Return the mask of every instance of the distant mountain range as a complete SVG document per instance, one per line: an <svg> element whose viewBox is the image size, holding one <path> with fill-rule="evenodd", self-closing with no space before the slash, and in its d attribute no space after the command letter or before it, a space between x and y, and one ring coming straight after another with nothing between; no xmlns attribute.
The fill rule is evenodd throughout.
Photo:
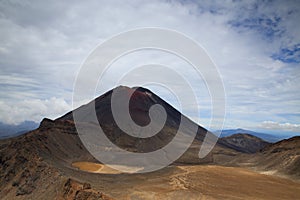
<svg viewBox="0 0 300 200"><path fill-rule="evenodd" d="M8 138L17 136L27 132L34 129L38 128L39 125L40 124L32 121L25 121L18 125L13 125L7 124L0 122L0 139Z"/></svg>
<svg viewBox="0 0 300 200"><path fill-rule="evenodd" d="M249 134L255 136L264 140L272 143L280 141L280 140L290 138L285 136L280 135L276 135L264 133L256 132L239 128L240 129L230 129L219 131L221 130L215 131L213 132L216 133L221 133L220 137L227 137L236 134Z"/></svg>

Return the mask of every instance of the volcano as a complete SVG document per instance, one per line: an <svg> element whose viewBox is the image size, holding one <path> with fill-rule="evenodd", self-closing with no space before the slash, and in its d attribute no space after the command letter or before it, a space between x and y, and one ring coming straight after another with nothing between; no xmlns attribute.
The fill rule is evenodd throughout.
<svg viewBox="0 0 300 200"><path fill-rule="evenodd" d="M113 90L109 91L103 95L97 98L93 101L76 109L57 119L57 121L67 121L65 120L73 121L74 112L77 112L79 116L77 122L82 123L89 123L93 122L92 116L94 111L98 119L95 123L99 122L99 124L108 138L116 145L128 151L139 152L151 152L161 148L170 142L176 134L182 121L186 122L183 126L182 131L188 134L192 130L192 126L196 132L196 141L202 141L207 134L213 135L204 128L199 126L183 115L169 104L149 90L141 87L131 88L123 86L119 86ZM161 105L165 111L167 116L164 124L161 130L156 134L150 137L145 138L135 137L128 134L121 129L119 127L114 118L111 104L113 91L117 91L118 93L116 104L118 105L123 104L129 99L129 113L134 123L140 126L146 126L151 122L150 115L150 108L155 105ZM127 116L123 116L121 120L125 121ZM157 113L158 118L162 113Z"/></svg>

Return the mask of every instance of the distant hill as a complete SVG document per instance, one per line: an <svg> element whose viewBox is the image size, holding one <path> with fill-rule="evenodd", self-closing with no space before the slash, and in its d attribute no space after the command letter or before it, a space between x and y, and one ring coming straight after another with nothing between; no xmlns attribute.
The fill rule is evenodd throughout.
<svg viewBox="0 0 300 200"><path fill-rule="evenodd" d="M226 137L230 136L234 134L249 134L255 136L264 140L272 143L277 142L283 139L287 139L283 136L277 136L265 133L256 132L239 128L240 129L232 129L222 130L220 137ZM219 130L217 131L215 131L215 133L219 133L221 131Z"/></svg>
<svg viewBox="0 0 300 200"><path fill-rule="evenodd" d="M40 124L32 121L25 121L18 125L13 125L7 124L0 122L0 139L8 138L17 136L27 132L34 129L38 128L39 125Z"/></svg>
<svg viewBox="0 0 300 200"><path fill-rule="evenodd" d="M237 151L245 153L254 153L262 149L268 145L271 144L255 136L248 134L244 134L238 133L240 134L235 134L230 136L224 137L219 139L219 143L225 146L236 150Z"/></svg>

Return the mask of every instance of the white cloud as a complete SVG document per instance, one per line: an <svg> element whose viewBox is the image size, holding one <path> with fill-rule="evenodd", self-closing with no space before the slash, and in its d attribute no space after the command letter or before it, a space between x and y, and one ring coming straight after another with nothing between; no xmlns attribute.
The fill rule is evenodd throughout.
<svg viewBox="0 0 300 200"><path fill-rule="evenodd" d="M0 101L0 110L1 114L0 117L0 121L9 124L18 124L24 121L29 119L36 122L40 122L44 117L46 117L54 119L62 115L71 110L71 107L64 99L53 97L45 100L37 99L33 99L20 101L16 103L14 102L6 102Z"/></svg>
<svg viewBox="0 0 300 200"><path fill-rule="evenodd" d="M262 123L260 127L265 129L278 130L287 131L298 132L299 134L300 130L300 124L283 123L276 122L272 121L266 121L262 122Z"/></svg>

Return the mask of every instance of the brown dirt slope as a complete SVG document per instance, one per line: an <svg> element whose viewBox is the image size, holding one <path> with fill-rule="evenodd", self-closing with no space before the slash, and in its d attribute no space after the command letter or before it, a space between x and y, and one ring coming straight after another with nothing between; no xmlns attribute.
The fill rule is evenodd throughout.
<svg viewBox="0 0 300 200"><path fill-rule="evenodd" d="M300 180L300 136L296 136L289 139L286 139L270 145L264 148L251 159L253 162L257 163L258 168L263 170L272 171L276 173L288 175L292 176Z"/></svg>
<svg viewBox="0 0 300 200"><path fill-rule="evenodd" d="M71 178L75 181L76 177L66 175L62 169L67 168L71 168L71 164L75 159L94 160L82 145L77 135L74 135L73 130L74 126L69 122L58 123L54 124L54 122L49 120L44 120L40 128L18 137L0 141L0 193L1 199L88 199L100 199L105 196L101 191L92 190L91 188L76 189L74 195L66 191L67 186L63 187L63 185L67 184L67 180Z"/></svg>

